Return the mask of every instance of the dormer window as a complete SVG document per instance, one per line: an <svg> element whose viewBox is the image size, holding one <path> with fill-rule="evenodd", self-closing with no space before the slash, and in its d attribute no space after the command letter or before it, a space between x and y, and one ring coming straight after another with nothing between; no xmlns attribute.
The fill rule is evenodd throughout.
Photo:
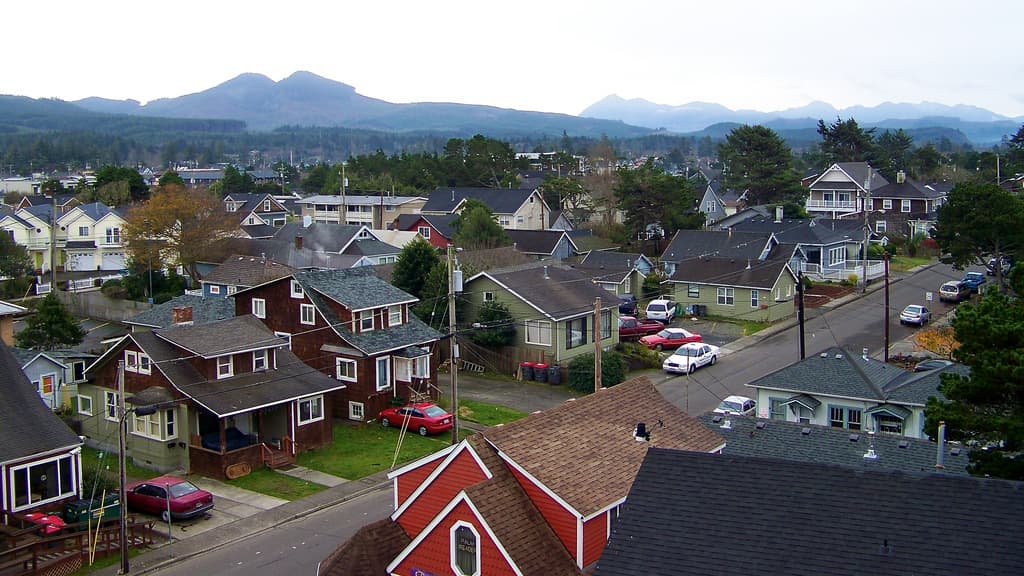
<svg viewBox="0 0 1024 576"><path fill-rule="evenodd" d="M389 327L401 325L402 323L402 305L393 305L388 307L388 323Z"/></svg>
<svg viewBox="0 0 1024 576"><path fill-rule="evenodd" d="M267 360L267 352L266 348L261 350L257 350L253 352L253 371L266 371L268 363Z"/></svg>
<svg viewBox="0 0 1024 576"><path fill-rule="evenodd" d="M359 322L360 332L366 332L374 330L373 315L373 310L365 310L360 312L359 313Z"/></svg>
<svg viewBox="0 0 1024 576"><path fill-rule="evenodd" d="M303 289L300 283L295 280L291 280L291 298L303 298L304 294Z"/></svg>
<svg viewBox="0 0 1024 576"><path fill-rule="evenodd" d="M228 356L217 357L217 379L227 378L233 376L233 358L229 354Z"/></svg>

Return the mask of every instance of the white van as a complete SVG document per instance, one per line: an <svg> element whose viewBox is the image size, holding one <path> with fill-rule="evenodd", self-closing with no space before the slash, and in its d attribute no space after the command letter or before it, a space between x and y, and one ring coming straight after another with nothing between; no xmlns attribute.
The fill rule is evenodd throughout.
<svg viewBox="0 0 1024 576"><path fill-rule="evenodd" d="M666 299L654 299L647 306L645 312L648 319L656 320L668 324L674 320L676 304L670 300Z"/></svg>

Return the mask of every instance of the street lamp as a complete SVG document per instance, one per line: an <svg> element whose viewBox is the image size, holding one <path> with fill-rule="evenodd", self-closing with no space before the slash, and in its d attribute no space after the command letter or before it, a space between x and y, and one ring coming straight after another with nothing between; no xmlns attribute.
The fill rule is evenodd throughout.
<svg viewBox="0 0 1024 576"><path fill-rule="evenodd" d="M127 416L131 413L138 415L147 415L154 414L157 409L153 406L141 406L129 410L125 408L124 385L124 375L125 363L123 359L118 363L117 382L118 406L118 445L119 467L119 502L120 506L119 529L119 546L121 558L121 565L119 573L126 576L129 572L129 566L127 526L126 454Z"/></svg>

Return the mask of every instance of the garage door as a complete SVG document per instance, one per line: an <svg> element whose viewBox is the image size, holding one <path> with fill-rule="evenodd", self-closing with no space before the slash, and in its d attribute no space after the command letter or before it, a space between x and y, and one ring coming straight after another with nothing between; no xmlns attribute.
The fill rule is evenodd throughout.
<svg viewBox="0 0 1024 576"><path fill-rule="evenodd" d="M68 270L73 271L87 271L95 269L94 258L93 253L69 253L67 265Z"/></svg>
<svg viewBox="0 0 1024 576"><path fill-rule="evenodd" d="M126 268L126 262L125 253L121 252L122 253L105 253L102 255L101 270L122 270Z"/></svg>

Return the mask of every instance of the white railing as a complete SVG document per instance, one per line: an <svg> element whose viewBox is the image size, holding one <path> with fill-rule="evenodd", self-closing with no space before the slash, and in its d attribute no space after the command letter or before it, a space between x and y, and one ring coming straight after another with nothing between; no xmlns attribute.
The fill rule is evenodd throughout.
<svg viewBox="0 0 1024 576"><path fill-rule="evenodd" d="M806 209L833 209L852 210L856 209L857 205L856 201L838 201L816 200L806 200Z"/></svg>
<svg viewBox="0 0 1024 576"><path fill-rule="evenodd" d="M79 291L85 289L100 288L105 281L123 278L118 274L97 277L87 278L76 280L68 280L68 291Z"/></svg>
<svg viewBox="0 0 1024 576"><path fill-rule="evenodd" d="M52 287L50 283L37 283L35 286L35 291L36 295L47 294L51 292Z"/></svg>
<svg viewBox="0 0 1024 576"><path fill-rule="evenodd" d="M186 289L185 291L185 295L198 296L202 297L203 295L203 290L201 289L196 289L192 290Z"/></svg>
<svg viewBox="0 0 1024 576"><path fill-rule="evenodd" d="M845 281L851 276L856 276L859 280L864 273L864 260L849 260L844 262L842 267L824 268L818 264L806 263L802 266L803 273L812 279L832 281ZM867 279L872 280L884 276L884 261L868 260L867 265Z"/></svg>

